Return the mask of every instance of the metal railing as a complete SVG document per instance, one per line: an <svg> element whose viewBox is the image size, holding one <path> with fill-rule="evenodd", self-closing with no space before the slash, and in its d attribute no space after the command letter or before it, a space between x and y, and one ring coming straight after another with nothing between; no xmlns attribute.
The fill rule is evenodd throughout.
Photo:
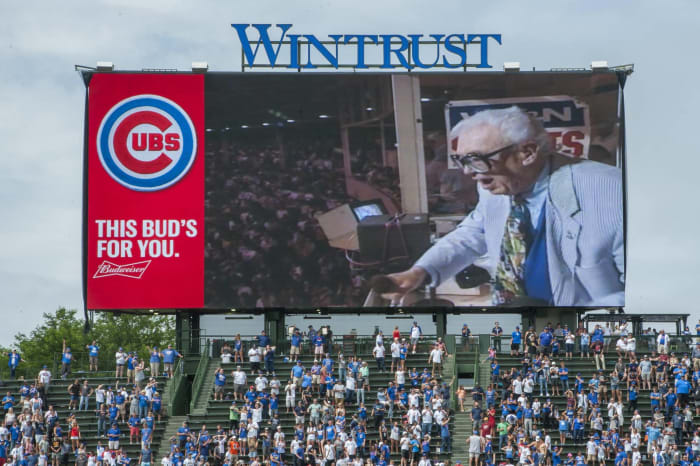
<svg viewBox="0 0 700 466"><path fill-rule="evenodd" d="M90 374L90 370L89 353L85 351L72 352L71 374L82 376ZM97 375L114 374L116 369L116 359L113 354L100 354L98 357L98 370ZM60 373L62 365L61 361L63 354L62 352L53 352L52 376L55 378L60 377ZM150 356L146 353L138 353L142 355L138 361L145 361L147 368ZM37 369L34 375L35 378L40 369ZM161 367L164 365L161 362Z"/></svg>
<svg viewBox="0 0 700 466"><path fill-rule="evenodd" d="M199 396L207 396L210 394L200 394L201 387L204 382L204 377L205 379L208 364L210 348L210 343L207 339L200 358L200 359L192 385L192 398L190 404L190 412L194 410Z"/></svg>
<svg viewBox="0 0 700 466"><path fill-rule="evenodd" d="M667 338L666 348L668 352L690 353L695 345L700 343L700 336L692 335L672 335L666 334ZM493 336L489 334L483 334L479 337L488 338L488 347L493 347L499 349L498 354L509 353L512 340L511 335ZM640 352L644 353L658 350L657 335L640 335L635 337L636 345L636 352ZM617 342L623 335L611 335L609 336L604 336L604 345L607 352L615 352ZM554 337L559 343L559 352L563 354L566 350L565 343L565 337L561 336ZM574 350L575 353L581 351L581 337L576 335ZM589 346L591 346L591 337L589 333ZM521 351L524 346L524 341L521 345Z"/></svg>
<svg viewBox="0 0 700 466"><path fill-rule="evenodd" d="M334 334L331 339L330 346L326 345L325 350L335 356L350 345L354 354L371 354L375 344L376 335L338 335ZM211 357L219 357L221 349L226 342L233 347L233 335L199 335L199 346L201 351L206 352L204 348L208 341L210 345L208 352ZM420 352L430 352L430 346L437 340L437 335L431 334L423 334L416 348ZM257 335L240 335L244 357L251 347L257 346ZM276 354L280 356L289 355L290 339L286 338L276 345ZM302 342L302 354L312 354L313 350L312 342L305 336ZM385 345L391 344L392 340L391 335L384 335ZM410 343L410 339L404 331L403 337Z"/></svg>
<svg viewBox="0 0 700 466"><path fill-rule="evenodd" d="M173 372L173 376L166 385L166 396L168 401L167 408L167 415L172 416L175 410L175 400L186 378L184 374L184 358L177 358Z"/></svg>
<svg viewBox="0 0 700 466"><path fill-rule="evenodd" d="M446 363L443 369L445 375L453 375L449 383L450 397L450 409L454 411L456 408L456 394L458 383L458 378L457 355L456 351L452 351L448 357L446 357ZM454 344L454 338L452 342Z"/></svg>
<svg viewBox="0 0 700 466"><path fill-rule="evenodd" d="M29 381L33 381L37 379L38 372L42 369L38 367L27 366L25 363L20 363L20 365L15 371L15 375L13 379L11 376L11 372L9 366L5 365L2 367L0 367L0 381L25 380Z"/></svg>
<svg viewBox="0 0 700 466"><path fill-rule="evenodd" d="M89 352L79 352L72 352L71 373L75 373L79 374L88 372L90 368L89 363ZM55 378L60 377L60 373L62 365L61 360L62 362L63 352L54 352L53 357L52 376ZM116 361L115 365L111 368L112 372L116 366ZM101 372L105 370L104 368L100 368Z"/></svg>
<svg viewBox="0 0 700 466"><path fill-rule="evenodd" d="M474 345L476 348L474 360L474 366L473 370L474 378L474 386L480 384L480 362L479 364L480 357L479 344Z"/></svg>

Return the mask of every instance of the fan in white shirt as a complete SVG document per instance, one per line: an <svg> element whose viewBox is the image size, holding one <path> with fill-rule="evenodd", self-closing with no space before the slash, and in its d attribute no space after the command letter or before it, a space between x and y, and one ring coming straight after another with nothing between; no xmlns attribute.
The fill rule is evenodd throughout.
<svg viewBox="0 0 700 466"><path fill-rule="evenodd" d="M344 447L347 453L350 457L354 457L356 453L356 451L357 445L355 441L351 439L345 440Z"/></svg>
<svg viewBox="0 0 700 466"><path fill-rule="evenodd" d="M383 345L378 344L374 347L373 352L373 354L376 359L384 358L385 356L385 349Z"/></svg>
<svg viewBox="0 0 700 466"><path fill-rule="evenodd" d="M520 379L516 379L512 381L513 390L514 394L519 395L523 394L522 386L522 382Z"/></svg>
<svg viewBox="0 0 700 466"><path fill-rule="evenodd" d="M269 386L271 395L272 394L279 395L280 391L281 384L279 380L277 378L273 377L273 379L269 381Z"/></svg>
<svg viewBox="0 0 700 466"><path fill-rule="evenodd" d="M433 412L432 410L428 408L424 408L421 413L422 419L422 423L425 424L432 424L433 422Z"/></svg>
<svg viewBox="0 0 700 466"><path fill-rule="evenodd" d="M401 370L397 370L395 373L395 381L397 385L403 386L405 383L405 371Z"/></svg>
<svg viewBox="0 0 700 466"><path fill-rule="evenodd" d="M260 352L257 347L252 347L248 352L248 354L249 360L252 364L253 362L258 363L260 362Z"/></svg>
<svg viewBox="0 0 700 466"><path fill-rule="evenodd" d="M38 381L48 387L50 383L52 377L51 373L48 369L44 368L39 372L38 377Z"/></svg>
<svg viewBox="0 0 700 466"><path fill-rule="evenodd" d="M401 344L397 341L399 340L394 340L390 347L391 353L392 358L400 358L401 346Z"/></svg>
<svg viewBox="0 0 700 466"><path fill-rule="evenodd" d="M324 459L326 460L326 464L329 464L335 460L335 446L330 443L325 443L323 448L324 452Z"/></svg>
<svg viewBox="0 0 700 466"><path fill-rule="evenodd" d="M255 380L256 391L260 392L264 390L267 389L268 385L268 379L262 375L259 375Z"/></svg>
<svg viewBox="0 0 700 466"><path fill-rule="evenodd" d="M411 407L407 412L407 420L409 424L421 423L420 422L420 412L415 407Z"/></svg>

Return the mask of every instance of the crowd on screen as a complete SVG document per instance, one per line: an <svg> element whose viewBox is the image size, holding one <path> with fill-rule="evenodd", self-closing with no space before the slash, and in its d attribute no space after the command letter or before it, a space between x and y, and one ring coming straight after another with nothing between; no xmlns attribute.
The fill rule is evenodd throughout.
<svg viewBox="0 0 700 466"><path fill-rule="evenodd" d="M67 394L56 394L54 375L45 364L34 379L21 378L16 393L9 389L1 399L3 421L0 425L0 465L39 466L74 464L78 466L123 465L138 462L143 465L149 465L153 459L151 443L156 425L162 421L163 402L162 397L163 378L172 377L175 360L183 356L169 345L160 351L157 347L149 348L149 354L142 360L136 352L119 348L114 355L114 384L92 384L89 378L71 378L74 359L71 348L64 339L60 363L60 379L73 380L65 387ZM100 358L104 358L97 341L85 346L89 356L89 374L103 377L104 372L98 374ZM7 354L10 376L13 380L24 361L16 349ZM129 444L140 444L139 458L130 458L121 447L128 438ZM96 437L98 441L94 449L88 450L86 437ZM87 418L80 412L89 412Z"/></svg>
<svg viewBox="0 0 700 466"><path fill-rule="evenodd" d="M284 157L278 146L240 145L212 138L207 147L206 204L207 228L205 270L207 286L206 303L225 306L232 302L240 303L238 307L310 306L349 305L360 303L360 277L352 277L343 252L330 247L314 216L354 200L346 194L344 176L341 165L332 161L342 159L333 140L318 140L314 142L285 142ZM386 171L367 162L362 165L373 181L381 185L392 177Z"/></svg>
<svg viewBox="0 0 700 466"><path fill-rule="evenodd" d="M473 405L470 415L475 429L467 441L471 465L509 464L526 465L604 465L611 460L616 466L663 465L700 465L700 429L693 420L700 414L700 321L693 336L686 326L681 336L672 336L663 331L645 330L638 343L628 323L598 325L590 332L581 325L573 331L565 325L548 326L538 331L531 327L522 332L518 326L507 335L497 321L492 330L488 361L491 367L491 379L483 388L477 384L471 392ZM461 386L457 393L457 403L464 411L469 391ZM466 324L462 333L466 345L471 334ZM499 358L510 361L509 369L502 367ZM585 373L581 373L581 361L585 362ZM501 348L501 342L510 344L510 348Z"/></svg>
<svg viewBox="0 0 700 466"><path fill-rule="evenodd" d="M353 159L352 168L353 176L377 188L395 200L399 205L401 200L399 177L397 170L393 167L389 166L383 166L377 161L381 159L381 155L370 149L358 151Z"/></svg>
<svg viewBox="0 0 700 466"><path fill-rule="evenodd" d="M392 453L399 457L401 466L431 466L443 463L437 459L436 452L450 453L452 445L449 408L450 392L448 384L442 380L442 365L447 352L443 340L427 343L416 321L403 335L396 326L389 339L380 331L376 334L371 360L337 352L330 338L310 326L305 333L296 328L290 337L289 360L294 363L289 373L280 374L264 360L274 349L264 331L247 351L239 338L221 349L221 364L235 364L231 372L222 368L216 371L214 383L214 399L230 401L229 425L219 425L210 433L205 425L193 432L185 422L172 439L170 461L177 465L191 459L196 463L269 465L276 466L284 462L296 465L378 465L399 464L399 460L390 458ZM377 386L370 385L370 371L388 375L388 381ZM283 433L281 415L293 418L293 434ZM414 358L421 362L417 365L406 362Z"/></svg>

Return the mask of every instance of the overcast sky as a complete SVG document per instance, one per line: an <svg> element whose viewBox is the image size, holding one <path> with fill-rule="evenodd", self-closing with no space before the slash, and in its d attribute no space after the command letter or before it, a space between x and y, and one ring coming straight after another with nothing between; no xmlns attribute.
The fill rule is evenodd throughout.
<svg viewBox="0 0 700 466"><path fill-rule="evenodd" d="M696 189L700 170L698 111L700 107L699 66L696 48L700 40L700 2L692 1L467 1L263 1L221 1L185 2L148 0L64 1L2 2L0 9L0 295L3 307L0 344L9 344L17 331L29 332L41 319L41 314L61 306L81 308L81 187L84 87L73 65L93 65L99 60L113 61L118 69L165 68L189 69L191 61L207 60L211 70L232 71L240 70L240 46L230 23L292 23L294 32L322 35L337 33L501 33L504 44L489 51L492 65L519 60L523 68L586 67L593 60L606 60L612 65L634 63L635 70L626 87L629 180L628 215L627 312L690 312L692 324L700 317L695 292L699 287L700 227Z"/></svg>

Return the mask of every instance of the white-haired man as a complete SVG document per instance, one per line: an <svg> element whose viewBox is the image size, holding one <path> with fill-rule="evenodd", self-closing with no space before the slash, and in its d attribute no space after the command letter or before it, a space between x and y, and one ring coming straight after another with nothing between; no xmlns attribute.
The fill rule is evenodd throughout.
<svg viewBox="0 0 700 466"><path fill-rule="evenodd" d="M590 305L619 306L624 304L623 194L621 172L615 167L591 161L573 159L554 152L549 137L538 120L517 107L504 109L485 110L461 121L452 131L451 138L457 140L457 149L453 159L478 182L479 201L477 206L454 231L442 238L407 271L389 275L398 294L406 294L428 281L436 286L483 256L487 256L492 280L493 305L542 305L573 306Z"/></svg>

